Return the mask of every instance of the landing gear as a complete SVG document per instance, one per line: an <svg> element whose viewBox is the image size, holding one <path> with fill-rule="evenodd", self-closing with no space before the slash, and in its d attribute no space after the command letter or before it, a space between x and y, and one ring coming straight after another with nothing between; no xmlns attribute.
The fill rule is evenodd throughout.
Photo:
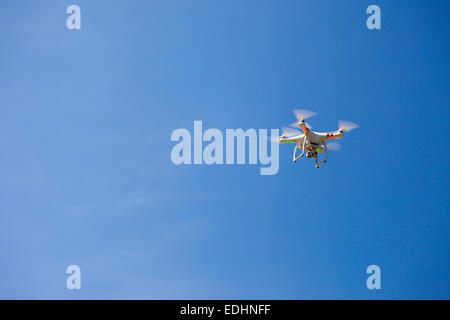
<svg viewBox="0 0 450 320"><path fill-rule="evenodd" d="M302 153L297 157L296 158L297 149L299 148L299 144L296 144L294 151L293 160L295 162L302 157L303 157L304 153L305 153L305 149L306 139L304 139L303 144L301 148L302 149Z"/></svg>
<svg viewBox="0 0 450 320"><path fill-rule="evenodd" d="M327 147L326 142L322 142L321 144L306 144L306 138L303 142L302 151L301 155L297 157L296 154L297 154L297 150L300 148L299 144L296 145L294 150L293 161L295 162L304 155L306 150L306 157L309 158L314 158L315 160L315 164L316 168L318 168L323 164L327 162ZM325 159L321 162L319 164L318 155L318 151L321 152L320 147L322 146L324 147L325 155Z"/></svg>
<svg viewBox="0 0 450 320"><path fill-rule="evenodd" d="M324 145L325 154L325 158L322 162L318 163L318 159L317 154L316 152L316 158L315 156L316 162L316 168L318 168L323 164L327 162L327 147L326 142L322 142L323 147Z"/></svg>
<svg viewBox="0 0 450 320"><path fill-rule="evenodd" d="M326 160L323 161L319 164L318 165L316 160L316 166L315 164L316 168L319 168L321 164L322 165L324 163L326 163Z"/></svg>

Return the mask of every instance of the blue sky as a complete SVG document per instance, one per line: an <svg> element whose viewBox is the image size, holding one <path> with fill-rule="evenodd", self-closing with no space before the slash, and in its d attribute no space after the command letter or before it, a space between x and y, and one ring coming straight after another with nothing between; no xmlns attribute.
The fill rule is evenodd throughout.
<svg viewBox="0 0 450 320"><path fill-rule="evenodd" d="M450 299L450 246L448 134L450 7L447 1L111 1L28 1L5 1L0 4L0 95L0 298L9 299L355 299ZM340 152L329 152L329 161L318 170L308 158L292 163L292 145L280 145L280 170L276 176L261 176L257 165L176 166L170 161L171 133L175 128L193 129L193 120L202 120L204 128L278 128L292 122L294 108L308 108L320 114L309 122L319 131L336 129L338 119L353 120L361 127L345 136ZM65 9L72 3L81 6L82 30L67 30ZM80 265L83 289L70 291L65 288L67 265ZM372 3L381 7L382 30L367 30L365 9ZM380 265L382 290L367 290L365 268L372 264Z"/></svg>

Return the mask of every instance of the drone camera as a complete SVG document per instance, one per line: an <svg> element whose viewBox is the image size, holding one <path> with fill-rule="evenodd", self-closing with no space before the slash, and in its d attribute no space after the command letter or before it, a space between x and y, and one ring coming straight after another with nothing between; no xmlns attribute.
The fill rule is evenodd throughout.
<svg viewBox="0 0 450 320"><path fill-rule="evenodd" d="M309 158L318 156L317 155L317 152L315 151L308 151L306 155L308 159Z"/></svg>

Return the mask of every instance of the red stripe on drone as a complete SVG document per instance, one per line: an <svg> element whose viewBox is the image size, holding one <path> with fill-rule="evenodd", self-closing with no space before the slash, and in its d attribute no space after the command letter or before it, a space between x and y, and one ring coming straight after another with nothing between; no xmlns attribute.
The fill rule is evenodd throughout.
<svg viewBox="0 0 450 320"><path fill-rule="evenodd" d="M335 137L333 133L327 133L327 137L330 139L338 138L336 136Z"/></svg>

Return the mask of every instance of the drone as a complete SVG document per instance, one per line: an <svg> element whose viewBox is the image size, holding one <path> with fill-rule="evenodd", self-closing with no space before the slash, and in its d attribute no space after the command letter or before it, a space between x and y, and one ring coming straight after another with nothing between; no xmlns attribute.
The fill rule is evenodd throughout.
<svg viewBox="0 0 450 320"><path fill-rule="evenodd" d="M311 130L311 126L304 121L307 119L316 115L316 113L308 110L294 110L297 121L290 125L292 127L300 127L303 133L298 130L286 127L283 126L282 135L279 139L279 143L295 143L295 147L293 157L293 161L296 162L306 153L306 157L315 159L315 166L318 168L327 161L327 153L328 149L335 151L338 151L341 147L339 142L334 142L326 143L331 140L343 137L345 132L358 128L359 126L353 122L340 120L338 123L339 127L337 131L323 133L321 132L315 132ZM322 153L325 152L325 158L319 163L318 154ZM302 152L298 157L297 154L299 148Z"/></svg>

